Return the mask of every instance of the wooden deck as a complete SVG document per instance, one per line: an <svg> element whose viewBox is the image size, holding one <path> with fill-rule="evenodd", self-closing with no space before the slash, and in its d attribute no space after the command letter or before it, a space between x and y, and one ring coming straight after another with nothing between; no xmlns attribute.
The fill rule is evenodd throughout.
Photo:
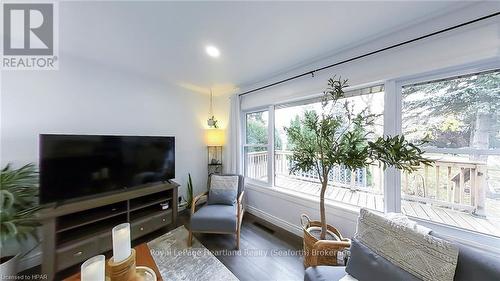
<svg viewBox="0 0 500 281"><path fill-rule="evenodd" d="M496 217L491 216L487 217L479 217L469 213L431 205L407 200L402 200L401 205L401 211L409 216L455 226L462 228L500 237L500 200L486 199L486 214L496 214ZM372 209L380 211L384 210L383 194L375 194L363 191L353 190L343 187L330 187L326 192L326 198L344 203ZM317 183L300 180L282 176L277 176L275 185L309 194L319 196L321 186Z"/></svg>

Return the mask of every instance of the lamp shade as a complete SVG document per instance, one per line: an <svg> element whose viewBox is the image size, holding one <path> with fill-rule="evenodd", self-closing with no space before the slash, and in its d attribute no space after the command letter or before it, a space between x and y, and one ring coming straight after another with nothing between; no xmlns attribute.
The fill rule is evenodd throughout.
<svg viewBox="0 0 500 281"><path fill-rule="evenodd" d="M220 129L207 129L206 132L206 142L207 146L223 146L224 144L224 131Z"/></svg>

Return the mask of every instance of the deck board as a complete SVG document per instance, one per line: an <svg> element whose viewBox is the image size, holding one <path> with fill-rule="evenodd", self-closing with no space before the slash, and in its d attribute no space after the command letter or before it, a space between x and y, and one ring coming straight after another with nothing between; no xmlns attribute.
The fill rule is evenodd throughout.
<svg viewBox="0 0 500 281"><path fill-rule="evenodd" d="M490 233L495 235L500 236L500 230L499 228L495 228L492 224L485 219L483 218L474 217L474 220L481 225L487 229Z"/></svg>
<svg viewBox="0 0 500 281"><path fill-rule="evenodd" d="M440 223L447 224L459 227L492 235L500 236L500 217L479 217L466 212L407 200L401 200L401 211L408 216L415 217ZM383 211L384 209L383 195L357 190L352 190L348 188L336 186L329 186L325 194L326 199L376 210ZM280 186L313 195L319 196L321 188L320 184L312 182L280 176L275 180ZM487 199L487 214L496 214L500 215L500 200Z"/></svg>
<svg viewBox="0 0 500 281"><path fill-rule="evenodd" d="M359 197L359 192L352 191L348 191L351 193L351 197L349 203L353 205L358 205L359 207L358 203Z"/></svg>
<svg viewBox="0 0 500 281"><path fill-rule="evenodd" d="M333 191L326 197L328 198L335 199L339 192L339 189L337 188L332 188Z"/></svg>
<svg viewBox="0 0 500 281"><path fill-rule="evenodd" d="M360 197L359 195L358 206L362 207L366 207L367 205L367 193L366 193L362 192L364 193L359 193Z"/></svg>
<svg viewBox="0 0 500 281"><path fill-rule="evenodd" d="M426 204L420 204L422 208L430 219L430 220L438 222L441 222L441 218L431 206Z"/></svg>
<svg viewBox="0 0 500 281"><path fill-rule="evenodd" d="M458 215L465 221L466 221L475 228L479 231L485 233L491 232L491 231L480 223L480 219L478 219L470 215L463 213L459 213Z"/></svg>
<svg viewBox="0 0 500 281"><path fill-rule="evenodd" d="M375 196L368 196L367 194L367 196L366 203L367 201L366 207L370 209L375 209Z"/></svg>
<svg viewBox="0 0 500 281"><path fill-rule="evenodd" d="M384 204L383 197L379 195L380 196L375 196L375 204L376 202L375 210L383 211L384 209Z"/></svg>
<svg viewBox="0 0 500 281"><path fill-rule="evenodd" d="M442 221L442 223L453 225L458 225L458 223L453 218L453 216L450 216L449 212L446 212L444 209L440 208L436 208L435 210L437 214L441 217Z"/></svg>

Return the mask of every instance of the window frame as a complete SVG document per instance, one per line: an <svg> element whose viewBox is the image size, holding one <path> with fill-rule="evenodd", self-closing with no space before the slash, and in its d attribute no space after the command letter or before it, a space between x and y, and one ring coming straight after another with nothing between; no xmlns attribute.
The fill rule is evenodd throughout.
<svg viewBox="0 0 500 281"><path fill-rule="evenodd" d="M242 126L242 135L243 139L241 152L242 157L243 169L245 180L252 184L263 187L277 189L283 188L275 186L275 160L274 156L275 152L274 142L275 136L275 110L281 107L306 105L320 101L319 99L322 97L323 93L316 93L304 96L305 97L291 99L275 103L265 106L254 107L246 110L242 110L241 113L244 118L241 118ZM247 177L246 172L246 166L245 147L264 147L267 145L254 145L246 143L246 119L247 114L254 113L268 111L268 153L267 157L272 160L268 162L268 173L266 182ZM385 88L386 86L384 81L376 81L372 82L351 86L345 88L345 98L349 98L363 95L372 94L370 93L356 92L365 89L375 87L380 87L385 92ZM350 205L339 201L331 200L333 202L345 205L360 207L355 205ZM384 171L384 187L385 185L385 178L386 176ZM385 105L384 107L384 117L385 115ZM385 102L385 93L384 94L384 104ZM384 126L384 135L385 133L385 124ZM384 202L386 201L384 197Z"/></svg>
<svg viewBox="0 0 500 281"><path fill-rule="evenodd" d="M500 69L500 63L486 63L476 65L456 67L442 69L422 74L415 75L395 80L390 80L385 83L393 83L392 87L396 95L392 97L392 101L395 102L395 106L392 107L395 112L393 112L393 117L396 123L393 129L396 134L402 134L402 90L404 86L423 83L429 83L441 80L453 79L462 76L492 71ZM388 182L387 184L393 184L394 188L389 192L395 193L393 197L384 199L393 201L385 205L388 207L384 212L394 212L401 213L401 172L391 168L391 172L392 182ZM429 153L450 153L467 154L473 151L479 152L484 150L465 149L459 148L455 149L445 148L424 148L425 151ZM488 150L488 154L500 155L500 149L495 150ZM452 225L447 226L454 227Z"/></svg>
<svg viewBox="0 0 500 281"><path fill-rule="evenodd" d="M500 61L493 59L478 61L419 73L411 75L398 77L361 84L347 88L345 92L378 85L384 85L384 135L402 134L402 87L406 85L453 78L459 76L495 70L500 68ZM500 237L453 226L413 217L412 219L445 235L466 243L472 242L476 245L500 245ZM391 212L401 213L401 172L393 168L387 168L384 173L384 213ZM241 111L241 114L269 110L269 122L268 126L269 132L268 156L274 166L274 109L281 105L293 103L305 105L308 100L320 97L322 93L306 94L304 96L272 103L264 106ZM272 188L277 192L285 194L288 192L274 185L274 167L268 166L268 184L248 178L248 182L254 186L264 188ZM332 201L326 205L331 204L347 210L352 210L357 206L347 205L337 201ZM464 149L439 149L439 153L469 153ZM246 143L246 118L241 118L243 126L243 134ZM487 150L489 154L500 155L500 151ZM436 149L426 149L427 152L437 152ZM306 199L310 196L305 194L302 198Z"/></svg>
<svg viewBox="0 0 500 281"><path fill-rule="evenodd" d="M275 131L271 129L271 122L274 129L274 106L267 106L265 107L257 107L250 110L243 111L241 112L244 117L245 118L241 118L242 126L241 125L243 138L241 151L243 167L243 173L246 181L259 185L268 187L272 187L274 183L274 179L271 180L271 178L274 173L274 161L270 158L270 154L271 146L274 154L274 146L270 144L274 143L274 136L273 131ZM245 155L245 149L249 147L265 147L267 150L267 156L271 161L268 160L267 171L267 181L263 181L248 177L247 176L247 163ZM254 113L259 113L262 112L268 112L268 144L247 144L247 115Z"/></svg>

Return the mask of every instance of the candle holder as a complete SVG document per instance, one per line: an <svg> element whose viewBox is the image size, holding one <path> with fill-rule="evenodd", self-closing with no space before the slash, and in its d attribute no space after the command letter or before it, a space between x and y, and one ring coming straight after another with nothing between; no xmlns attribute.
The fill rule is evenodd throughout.
<svg viewBox="0 0 500 281"><path fill-rule="evenodd" d="M114 261L113 257L110 258L107 263L108 275L111 281L132 281L137 279L136 272L136 254L135 249L131 249L131 255L123 261L117 262Z"/></svg>
<svg viewBox="0 0 500 281"><path fill-rule="evenodd" d="M105 256L103 255L99 255L94 257L93 257L84 262L81 266L81 280L84 281L105 281Z"/></svg>

